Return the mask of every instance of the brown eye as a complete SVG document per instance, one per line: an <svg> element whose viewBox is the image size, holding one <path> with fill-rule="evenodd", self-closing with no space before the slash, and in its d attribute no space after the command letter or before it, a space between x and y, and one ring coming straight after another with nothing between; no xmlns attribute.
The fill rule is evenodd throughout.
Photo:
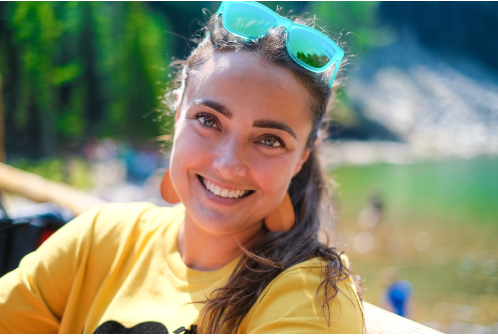
<svg viewBox="0 0 498 336"><path fill-rule="evenodd" d="M207 127L211 128L215 126L216 124L216 122L214 118L210 117L203 117L199 118L202 124Z"/></svg>
<svg viewBox="0 0 498 336"><path fill-rule="evenodd" d="M276 138L272 137L266 137L263 141L264 144L269 147L280 147L281 145L281 144Z"/></svg>

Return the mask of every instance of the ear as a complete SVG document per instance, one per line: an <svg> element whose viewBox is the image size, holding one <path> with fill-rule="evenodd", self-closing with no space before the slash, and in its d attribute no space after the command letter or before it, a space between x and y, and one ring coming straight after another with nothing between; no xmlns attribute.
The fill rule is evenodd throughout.
<svg viewBox="0 0 498 336"><path fill-rule="evenodd" d="M313 143L312 149L313 148L317 145L317 144L320 140L321 142L322 137L324 136L322 131L318 131L317 134L317 135Z"/></svg>
<svg viewBox="0 0 498 336"><path fill-rule="evenodd" d="M175 101L175 105L174 124L174 131L176 132L177 125L178 119L179 121L181 111L182 103L180 100L180 96L178 92L179 91L175 91L175 95L174 97Z"/></svg>
<svg viewBox="0 0 498 336"><path fill-rule="evenodd" d="M178 121L180 113L180 109L178 106L176 110L175 109L174 120L174 133L176 134L177 131Z"/></svg>
<svg viewBox="0 0 498 336"><path fill-rule="evenodd" d="M302 166L306 161L308 158L310 154L310 150L311 149L307 148L303 151L303 153L300 159L297 164L293 174L293 177L301 170Z"/></svg>
<svg viewBox="0 0 498 336"><path fill-rule="evenodd" d="M174 102L175 109L175 113L174 118L175 122L178 120L180 112L180 107L181 103L180 99L180 95L178 91L179 90L175 90L174 95L175 104Z"/></svg>

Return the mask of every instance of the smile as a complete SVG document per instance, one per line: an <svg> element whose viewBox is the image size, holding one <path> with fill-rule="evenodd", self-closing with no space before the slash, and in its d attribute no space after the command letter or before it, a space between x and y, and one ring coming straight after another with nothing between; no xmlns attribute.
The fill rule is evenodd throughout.
<svg viewBox="0 0 498 336"><path fill-rule="evenodd" d="M244 197L248 195L254 191L250 190L231 190L223 188L217 185L203 177L199 175L197 175L199 179L203 185L208 191L217 196L224 198L229 198L236 199Z"/></svg>

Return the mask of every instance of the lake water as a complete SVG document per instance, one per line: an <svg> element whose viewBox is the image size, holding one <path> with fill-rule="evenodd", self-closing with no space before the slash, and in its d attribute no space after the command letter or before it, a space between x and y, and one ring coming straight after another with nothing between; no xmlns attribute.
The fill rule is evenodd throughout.
<svg viewBox="0 0 498 336"><path fill-rule="evenodd" d="M481 157L467 160L428 161L403 165L381 163L357 166L342 166L331 171L330 175L336 182L335 199L338 215L337 225L342 233L341 239L345 244L344 249L351 257L355 269L364 279L366 301L381 305L383 292L390 276L408 280L414 285L413 312L411 318L419 322L437 326L441 331L468 332L468 323L491 328L498 320L498 231L498 157ZM466 315L458 311L466 309L473 312ZM458 326L467 326L465 330L460 330Z"/></svg>

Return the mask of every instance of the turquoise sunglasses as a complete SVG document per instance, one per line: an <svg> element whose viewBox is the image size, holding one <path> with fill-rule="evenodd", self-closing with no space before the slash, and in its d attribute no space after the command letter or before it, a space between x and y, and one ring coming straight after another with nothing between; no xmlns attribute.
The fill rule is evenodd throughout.
<svg viewBox="0 0 498 336"><path fill-rule="evenodd" d="M254 40L265 36L271 28L282 26L287 30L287 40L286 45L289 55L300 65L310 71L318 73L326 70L336 62L334 72L329 83L330 88L335 78L341 62L344 56L344 51L333 41L329 37L310 27L292 22L292 21L277 14L265 6L256 2L248 1L223 1L217 11L217 15L223 14L222 21L224 28L230 33L247 39Z"/></svg>

